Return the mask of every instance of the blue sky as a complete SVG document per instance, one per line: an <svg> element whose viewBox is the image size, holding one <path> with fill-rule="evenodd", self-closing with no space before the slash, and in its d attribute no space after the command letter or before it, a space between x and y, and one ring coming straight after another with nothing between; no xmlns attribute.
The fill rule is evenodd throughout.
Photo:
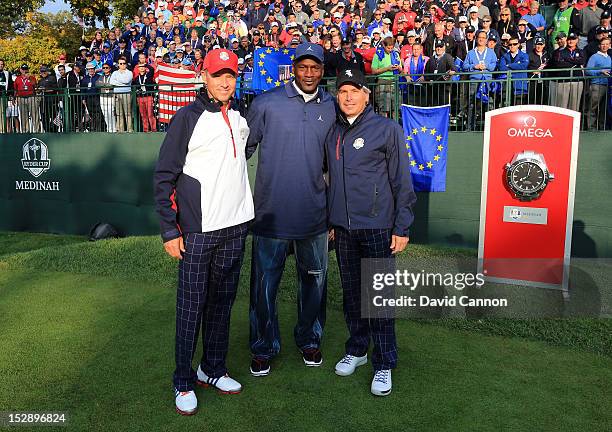
<svg viewBox="0 0 612 432"><path fill-rule="evenodd" d="M70 10L69 5L62 0L51 1L47 0L42 8L38 9L42 12L49 13L56 13L60 11L66 10Z"/></svg>

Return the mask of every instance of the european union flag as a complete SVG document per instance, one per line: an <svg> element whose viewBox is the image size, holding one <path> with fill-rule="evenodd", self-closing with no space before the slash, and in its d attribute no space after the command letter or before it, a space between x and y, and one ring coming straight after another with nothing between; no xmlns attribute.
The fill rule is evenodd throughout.
<svg viewBox="0 0 612 432"><path fill-rule="evenodd" d="M290 68L294 58L295 49L263 47L255 50L254 55L254 65L252 85L252 89L257 93L268 90L271 88L278 87L282 85L291 78Z"/></svg>
<svg viewBox="0 0 612 432"><path fill-rule="evenodd" d="M406 138L406 148L415 191L444 192L446 184L446 167L450 105L435 107L418 107L402 105L402 116L404 133Z"/></svg>

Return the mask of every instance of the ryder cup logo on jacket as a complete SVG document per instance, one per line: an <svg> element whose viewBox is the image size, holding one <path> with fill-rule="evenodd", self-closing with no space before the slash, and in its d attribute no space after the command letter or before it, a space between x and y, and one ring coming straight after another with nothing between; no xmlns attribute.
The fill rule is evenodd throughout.
<svg viewBox="0 0 612 432"><path fill-rule="evenodd" d="M38 177L50 168L50 159L47 144L36 138L32 138L23 145L23 156L21 160L23 169L30 172L34 177Z"/></svg>
<svg viewBox="0 0 612 432"><path fill-rule="evenodd" d="M358 138L354 141L353 146L356 149L361 149L364 145L364 139L362 138Z"/></svg>

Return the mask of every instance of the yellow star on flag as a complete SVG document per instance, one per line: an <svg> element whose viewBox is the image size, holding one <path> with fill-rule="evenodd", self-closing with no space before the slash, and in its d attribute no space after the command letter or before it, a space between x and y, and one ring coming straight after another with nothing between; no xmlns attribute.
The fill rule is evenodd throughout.
<svg viewBox="0 0 612 432"><path fill-rule="evenodd" d="M275 84L276 87L279 87L281 85L280 81L276 81Z"/></svg>
<svg viewBox="0 0 612 432"><path fill-rule="evenodd" d="M269 47L266 51L267 54L271 54L272 53L272 49L270 48Z"/></svg>
<svg viewBox="0 0 612 432"><path fill-rule="evenodd" d="M423 126L421 128L421 132L425 132L427 131L427 127Z"/></svg>
<svg viewBox="0 0 612 432"><path fill-rule="evenodd" d="M438 145L437 147L438 151L442 151L444 147L442 145Z"/></svg>
<svg viewBox="0 0 612 432"><path fill-rule="evenodd" d="M265 56L265 52L264 54L263 52L259 54L261 59L264 59L266 55Z"/></svg>
<svg viewBox="0 0 612 432"><path fill-rule="evenodd" d="M412 134L414 135L418 134L418 130L415 128L412 129Z"/></svg>
<svg viewBox="0 0 612 432"><path fill-rule="evenodd" d="M292 60L294 60L295 56L296 55L291 55L290 58Z"/></svg>
<svg viewBox="0 0 612 432"><path fill-rule="evenodd" d="M416 166L416 162L415 160L411 160L410 163L411 166Z"/></svg>
<svg viewBox="0 0 612 432"><path fill-rule="evenodd" d="M435 135L437 131L436 130L435 128L431 129L430 130L431 135Z"/></svg>
<svg viewBox="0 0 612 432"><path fill-rule="evenodd" d="M443 138L442 135L438 135L436 138L436 141L440 142L442 139Z"/></svg>
<svg viewBox="0 0 612 432"><path fill-rule="evenodd" d="M411 141L413 139L412 136L407 136L406 139L407 141Z"/></svg>
<svg viewBox="0 0 612 432"><path fill-rule="evenodd" d="M428 161L427 163L427 167L430 168L432 168L433 164L431 161Z"/></svg>
<svg viewBox="0 0 612 432"><path fill-rule="evenodd" d="M408 157L411 158L412 156L410 152L408 152Z"/></svg>
<svg viewBox="0 0 612 432"><path fill-rule="evenodd" d="M275 52L279 52L279 48L275 48L274 52L275 50Z"/></svg>
<svg viewBox="0 0 612 432"><path fill-rule="evenodd" d="M423 164L419 164L418 168L419 170L423 170L424 169L424 165Z"/></svg>
<svg viewBox="0 0 612 432"><path fill-rule="evenodd" d="M267 71L264 69L263 68L260 72L260 73L262 76L266 75Z"/></svg>
<svg viewBox="0 0 612 432"><path fill-rule="evenodd" d="M289 55L289 50L287 49L283 49L283 54L287 55L288 53Z"/></svg>
<svg viewBox="0 0 612 432"><path fill-rule="evenodd" d="M261 68L262 67L264 66L264 62L263 61L259 61L258 64Z"/></svg>
<svg viewBox="0 0 612 432"><path fill-rule="evenodd" d="M434 161L438 161L440 158L440 156L439 155L435 155L434 157Z"/></svg>
<svg viewBox="0 0 612 432"><path fill-rule="evenodd" d="M267 77L266 80L267 83L270 84L274 81L273 80L271 77Z"/></svg>

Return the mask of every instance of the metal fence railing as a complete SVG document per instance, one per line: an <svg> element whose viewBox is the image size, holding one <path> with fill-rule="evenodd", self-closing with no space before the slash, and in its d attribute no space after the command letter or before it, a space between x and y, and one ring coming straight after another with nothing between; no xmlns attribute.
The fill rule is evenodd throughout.
<svg viewBox="0 0 612 432"><path fill-rule="evenodd" d="M421 106L451 105L450 131L483 131L485 112L498 108L522 104L533 104L567 108L583 112L581 130L612 130L611 89L612 80L597 75L567 76L576 70L546 70L544 76L537 75L537 71L492 72L489 79L476 79L476 74L460 73L453 75L423 75L417 80L405 75L397 75L389 78L367 77L371 95L371 102L378 112L400 121L402 104ZM116 94L116 89L101 89L93 93L75 89L65 89L24 97L7 94L0 95L0 133L147 132L164 131L173 111L194 99L197 91L174 88L152 88L142 91L138 85ZM238 82L236 99L241 112L246 113L255 94L250 88L250 82ZM335 95L335 79L325 79L321 85Z"/></svg>

